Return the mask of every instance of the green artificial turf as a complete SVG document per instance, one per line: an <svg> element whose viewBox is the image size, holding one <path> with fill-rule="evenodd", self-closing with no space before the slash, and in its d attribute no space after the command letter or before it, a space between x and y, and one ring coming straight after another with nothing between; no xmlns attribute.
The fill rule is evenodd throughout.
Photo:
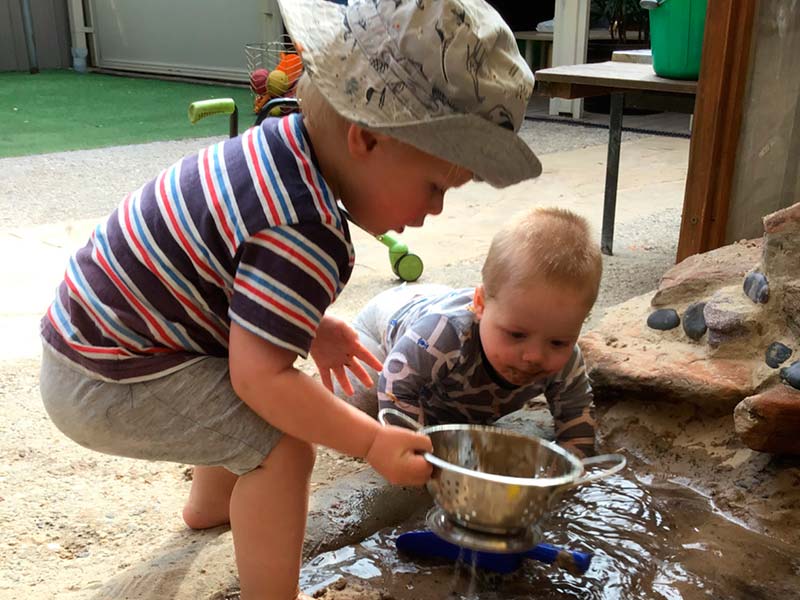
<svg viewBox="0 0 800 600"><path fill-rule="evenodd" d="M193 125L188 122L187 109L192 101L212 98L231 97L236 100L239 111L240 130L250 125L252 100L249 89L231 87L125 77L91 73L81 74L66 70L52 70L34 75L14 72L0 73L0 157L19 156L91 148L228 134L228 117L224 114L206 118Z"/></svg>

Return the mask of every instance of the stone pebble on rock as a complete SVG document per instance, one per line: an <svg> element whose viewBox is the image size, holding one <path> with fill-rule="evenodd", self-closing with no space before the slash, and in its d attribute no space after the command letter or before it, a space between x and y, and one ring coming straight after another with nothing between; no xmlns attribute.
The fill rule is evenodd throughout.
<svg viewBox="0 0 800 600"><path fill-rule="evenodd" d="M765 355L765 363L772 368L777 368L791 356L793 350L787 346L779 342L773 342L767 349Z"/></svg>
<svg viewBox="0 0 800 600"><path fill-rule="evenodd" d="M780 371L780 378L791 386L796 389L800 389L800 361L795 361L790 366L782 368Z"/></svg>
<svg viewBox="0 0 800 600"><path fill-rule="evenodd" d="M757 271L754 271L747 274L744 280L743 288L745 293L753 302L761 304L767 303L769 299L769 286L767 278L764 274Z"/></svg>
<svg viewBox="0 0 800 600"><path fill-rule="evenodd" d="M680 324L680 318L674 309L659 309L650 314L647 319L647 324L650 328L664 331L673 329Z"/></svg>
<svg viewBox="0 0 800 600"><path fill-rule="evenodd" d="M698 340L704 335L707 330L707 326L704 315L705 302L695 302L688 306L684 312L681 321L683 329L687 336L693 340Z"/></svg>

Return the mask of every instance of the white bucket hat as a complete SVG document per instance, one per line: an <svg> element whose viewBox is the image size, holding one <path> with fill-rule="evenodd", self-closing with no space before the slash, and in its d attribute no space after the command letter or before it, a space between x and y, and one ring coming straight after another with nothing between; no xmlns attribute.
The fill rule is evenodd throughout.
<svg viewBox="0 0 800 600"><path fill-rule="evenodd" d="M278 0L286 29L303 57L304 65L312 81L337 112L350 121L392 137L474 172L474 176L500 188L541 174L541 164L526 143L517 135L535 79L519 52L513 34L497 12L482 0L352 0L345 6L324 0Z"/></svg>

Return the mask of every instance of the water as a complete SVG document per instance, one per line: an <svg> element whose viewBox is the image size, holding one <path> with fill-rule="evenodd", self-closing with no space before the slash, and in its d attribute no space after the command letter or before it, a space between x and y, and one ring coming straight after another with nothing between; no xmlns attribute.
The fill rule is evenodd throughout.
<svg viewBox="0 0 800 600"><path fill-rule="evenodd" d="M422 523L381 531L359 544L319 556L306 565L301 574L301 588L313 591L343 577L368 589L383 591L382 598L400 600L450 599L455 600L589 599L594 600L692 600L696 599L789 600L800 599L800 555L786 545L749 530L716 514L705 498L672 482L656 483L648 479L612 477L586 486L563 500L557 511L541 524L548 543L596 553L588 573L578 578L560 569L527 559L518 571L505 577L476 570L475 565L438 562L397 555L393 540L402 532L422 527Z"/></svg>

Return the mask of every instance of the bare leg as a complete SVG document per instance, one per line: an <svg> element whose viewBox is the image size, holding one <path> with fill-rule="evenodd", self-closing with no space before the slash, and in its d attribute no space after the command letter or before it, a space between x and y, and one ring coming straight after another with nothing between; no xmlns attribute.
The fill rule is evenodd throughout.
<svg viewBox="0 0 800 600"><path fill-rule="evenodd" d="M238 476L222 467L195 466L192 484L188 500L183 510L183 519L188 526L193 529L204 529L226 524L230 521L229 515L231 494Z"/></svg>
<svg viewBox="0 0 800 600"><path fill-rule="evenodd" d="M230 513L235 552L240 581L242 600L291 600L305 597L297 590L307 512L310 477L315 459L315 450L312 445L289 436L284 436L260 467L240 477L234 487L230 505Z"/></svg>

